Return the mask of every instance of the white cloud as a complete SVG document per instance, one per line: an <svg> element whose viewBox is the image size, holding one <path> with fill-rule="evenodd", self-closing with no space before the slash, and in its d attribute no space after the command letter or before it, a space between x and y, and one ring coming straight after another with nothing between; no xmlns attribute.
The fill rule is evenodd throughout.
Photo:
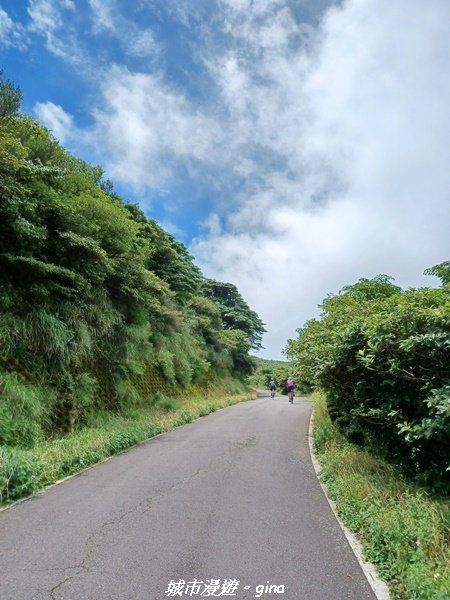
<svg viewBox="0 0 450 600"><path fill-rule="evenodd" d="M64 111L62 107L51 102L44 103L36 103L34 110L35 114L46 127L51 130L54 135L61 143L65 143L67 140L72 139L76 136L80 135L80 131L76 129L74 122L73 116Z"/></svg>
<svg viewBox="0 0 450 600"><path fill-rule="evenodd" d="M80 44L77 31L72 25L73 14L76 6L72 0L29 0L27 11L31 20L27 28L31 32L42 36L46 41L46 46L49 51L74 67L86 74L92 69L92 60Z"/></svg>
<svg viewBox="0 0 450 600"><path fill-rule="evenodd" d="M285 168L268 174L229 219L226 233L214 231L195 242L192 249L208 275L233 281L269 325L265 342L272 357L307 319L315 315L315 305L330 292L337 292L343 285L381 273L392 274L402 286L424 283L420 273L428 266L449 258L450 145L450 121L449 117L450 73L444 67L450 58L450 41L446 29L450 7L444 0L431 3L354 0L328 13L315 44L315 52L287 51L281 35L275 53L253 36L261 51L261 59L252 65L248 62L249 51L234 54L231 64L226 60L219 71L224 100L233 112L236 137L271 149L284 159Z"/></svg>
<svg viewBox="0 0 450 600"><path fill-rule="evenodd" d="M62 25L61 13L59 7L54 0L30 0L29 6L27 11L32 21L31 28L36 31L45 35L49 34Z"/></svg>
<svg viewBox="0 0 450 600"><path fill-rule="evenodd" d="M254 0L220 0L220 3L225 10L229 10L233 16L239 19L245 18L257 16L265 16L269 18L273 16L274 9L285 6L285 0L259 0L255 2Z"/></svg>
<svg viewBox="0 0 450 600"><path fill-rule="evenodd" d="M148 57L154 57L158 55L160 50L153 33L152 30L147 28L136 32L132 37L131 35L128 45L128 52L130 55L143 58Z"/></svg>
<svg viewBox="0 0 450 600"><path fill-rule="evenodd" d="M94 26L97 30L109 30L115 32L116 30L116 19L115 15L119 12L115 0L89 0L89 5L91 9Z"/></svg>
<svg viewBox="0 0 450 600"><path fill-rule="evenodd" d="M31 20L28 26L29 31L44 36L48 50L75 68L79 74L98 82L103 80L103 76L110 69L110 63L103 49L101 36L108 36L116 40L126 57L146 59L150 67L159 59L160 48L151 29L144 27L125 16L123 5L116 0L88 0L89 9L86 13L81 10L78 15L74 0L29 0L27 11ZM83 19L87 19L86 29L92 34L89 40L84 39L78 24ZM0 12L0 28L2 16Z"/></svg>
<svg viewBox="0 0 450 600"><path fill-rule="evenodd" d="M27 41L24 27L19 23L15 23L4 9L0 5L0 45L7 47L16 47L21 50L25 50Z"/></svg>
<svg viewBox="0 0 450 600"><path fill-rule="evenodd" d="M203 46L196 48L196 60L200 55L216 90L210 104L194 98L159 73L137 73L115 65L99 77L102 101L93 113L95 123L88 135L97 141L99 155L107 156L108 177L137 187L168 187L180 169L192 179L209 185L227 201L213 207L204 224L208 231L194 241L192 248L207 276L234 282L267 324L266 353L275 357L295 329L316 314L316 305L328 294L360 278L387 272L405 286L427 282L420 275L424 268L449 258L450 122L448 100L450 96L450 38L447 33L450 5L447 0L424 3L417 0L349 0L340 7L329 10L317 30L296 21L287 0L220 0L221 13L213 18L223 27L220 45L207 37ZM139 30L140 35L125 35L121 42L129 55L144 56L160 52L151 30ZM55 105L38 108L67 137L74 123ZM127 22L109 12L98 18L110 35L118 36ZM184 26L194 21L184 12Z"/></svg>
<svg viewBox="0 0 450 600"><path fill-rule="evenodd" d="M96 136L107 149L109 158L108 170L113 178L139 187L150 186L159 186L172 177L173 171L182 162L185 167L194 169L197 162L207 163L211 161L220 137L220 129L216 123L195 109L182 93L170 87L156 75L132 73L125 69L114 66L108 74L103 85L104 106L95 112L96 126Z"/></svg>
<svg viewBox="0 0 450 600"><path fill-rule="evenodd" d="M117 0L89 0L91 11L94 32L99 33L107 33L117 39L120 45L128 56L142 58L148 58L155 60L159 55L160 48L151 29L147 27L142 28L139 24L128 18L124 14L123 8L117 2Z"/></svg>
<svg viewBox="0 0 450 600"><path fill-rule="evenodd" d="M224 25L225 30L236 38L242 39L245 43L257 45L258 51L270 49L288 45L293 39L302 35L303 29L299 28L286 4L285 0L264 0L256 3L250 0L221 0L225 18Z"/></svg>

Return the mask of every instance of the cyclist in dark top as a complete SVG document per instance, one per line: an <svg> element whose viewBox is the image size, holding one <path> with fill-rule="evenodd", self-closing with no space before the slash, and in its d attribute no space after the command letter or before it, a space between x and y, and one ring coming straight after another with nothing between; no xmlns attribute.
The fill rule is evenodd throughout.
<svg viewBox="0 0 450 600"><path fill-rule="evenodd" d="M271 394L272 399L275 395L276 387L276 383L274 379L272 377L269 382L269 387Z"/></svg>

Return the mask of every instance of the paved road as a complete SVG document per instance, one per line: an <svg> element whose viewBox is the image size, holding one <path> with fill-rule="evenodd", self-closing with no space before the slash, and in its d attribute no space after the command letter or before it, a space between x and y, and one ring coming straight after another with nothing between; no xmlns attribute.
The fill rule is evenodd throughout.
<svg viewBox="0 0 450 600"><path fill-rule="evenodd" d="M307 401L296 398L293 406L284 397L264 398L230 407L171 432L87 471L31 499L0 513L0 600L162 600L167 597L203 598L209 596L240 600L258 597L273 600L375 600L373 595L324 496L313 469L308 451L307 432L311 407ZM182 587L179 596L172 581L205 582Z"/></svg>

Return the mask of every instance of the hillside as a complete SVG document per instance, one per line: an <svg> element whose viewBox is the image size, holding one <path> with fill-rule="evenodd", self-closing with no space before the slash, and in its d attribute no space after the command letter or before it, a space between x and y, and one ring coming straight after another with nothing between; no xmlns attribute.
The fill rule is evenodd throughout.
<svg viewBox="0 0 450 600"><path fill-rule="evenodd" d="M128 203L114 191L112 183L104 178L102 169L73 156L36 120L19 112L22 92L0 75L0 343L1 445L25 447L93 423L104 411L116 414L151 405L159 393L178 395L193 385L205 388L221 379L244 378L253 367L248 351L259 348L264 326L233 285L205 279L185 246L134 205Z"/></svg>

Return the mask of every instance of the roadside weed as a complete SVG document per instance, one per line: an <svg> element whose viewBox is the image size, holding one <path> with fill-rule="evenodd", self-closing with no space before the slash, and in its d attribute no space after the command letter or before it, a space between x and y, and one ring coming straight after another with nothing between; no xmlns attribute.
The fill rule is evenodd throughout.
<svg viewBox="0 0 450 600"><path fill-rule="evenodd" d="M395 467L362 449L349 443L331 422L323 395L315 392L313 399L315 403L313 444L322 468L320 476L344 523L359 536L366 558L377 566L380 576L386 580L393 598L404 600L448 600L450 596L450 507L444 498L433 496L404 479Z"/></svg>

